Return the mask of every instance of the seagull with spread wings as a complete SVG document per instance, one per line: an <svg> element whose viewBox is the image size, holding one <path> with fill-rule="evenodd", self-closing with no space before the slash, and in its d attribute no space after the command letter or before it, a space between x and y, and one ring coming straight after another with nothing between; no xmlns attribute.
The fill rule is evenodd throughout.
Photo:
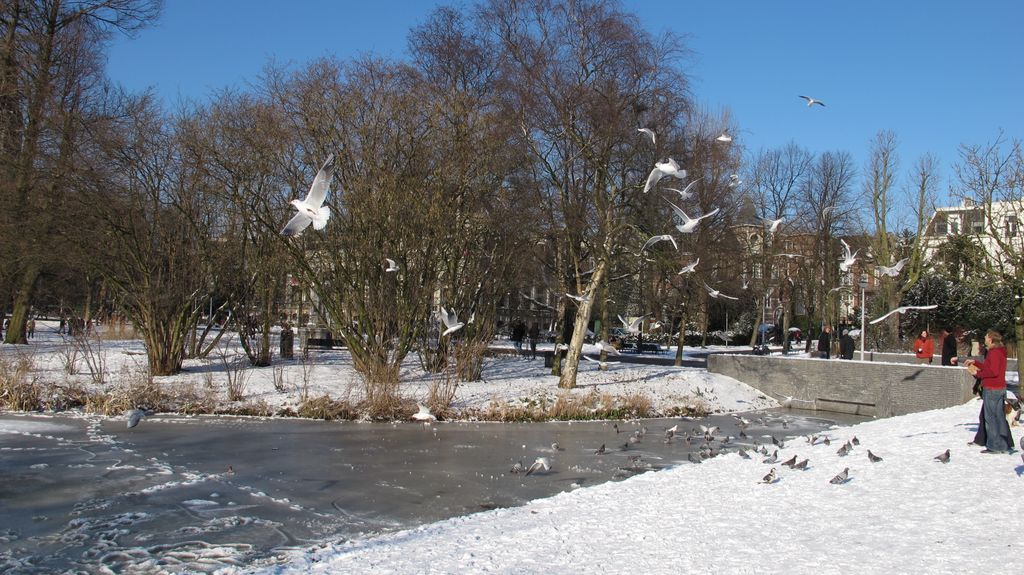
<svg viewBox="0 0 1024 575"><path fill-rule="evenodd" d="M442 337L448 335L457 331L465 326L465 323L458 321L456 313L454 309L450 312L447 311L441 306L439 316L446 329L441 335Z"/></svg>
<svg viewBox="0 0 1024 575"><path fill-rule="evenodd" d="M719 142L728 143L732 142L732 137L728 134L727 130L723 130L723 132L715 139Z"/></svg>
<svg viewBox="0 0 1024 575"><path fill-rule="evenodd" d="M840 262L839 267L842 272L847 272L856 260L856 257L859 252L859 250L851 252L851 248L844 240L840 239L840 241L844 248L844 257L842 262Z"/></svg>
<svg viewBox="0 0 1024 575"><path fill-rule="evenodd" d="M290 237L300 235L312 223L314 230L321 230L326 226L331 214L328 207L324 206L327 192L335 170L334 155L331 154L316 175L304 200L295 199L290 202L298 211L280 232L283 236Z"/></svg>
<svg viewBox="0 0 1024 575"><path fill-rule="evenodd" d="M654 168L650 173L645 185L643 192L646 193L660 181L664 177L672 176L678 179L682 179L686 178L687 172L683 169L670 157L666 162L656 162Z"/></svg>
<svg viewBox="0 0 1024 575"><path fill-rule="evenodd" d="M692 197L693 195L690 191L692 187L704 179L703 177L694 180L689 184L682 190L674 188L665 187L664 189L670 191L675 192L680 195L680 200L684 201Z"/></svg>
<svg viewBox="0 0 1024 575"><path fill-rule="evenodd" d="M667 200L666 201L671 207L676 216L683 222L675 227L682 233L691 233L694 231L701 220L715 215L719 211L719 207L703 215L696 218L691 218L680 208L671 202Z"/></svg>
<svg viewBox="0 0 1024 575"><path fill-rule="evenodd" d="M740 298L730 296L723 294L718 290L711 288L708 284L704 283L704 285L709 294L709 296L716 299L721 298L732 300L737 300Z"/></svg>
<svg viewBox="0 0 1024 575"><path fill-rule="evenodd" d="M567 293L565 295L579 304L582 304L590 301L590 295L575 295Z"/></svg>
<svg viewBox="0 0 1024 575"><path fill-rule="evenodd" d="M386 266L384 271L387 273L393 272L397 272L399 269L394 259L389 258L385 258L386 262Z"/></svg>
<svg viewBox="0 0 1024 575"><path fill-rule="evenodd" d="M646 314L635 318L630 322L625 319L620 315L618 315L618 318L623 325L625 330L629 333L634 335L639 333L640 329L640 325Z"/></svg>
<svg viewBox="0 0 1024 575"><path fill-rule="evenodd" d="M909 260L909 258L903 258L891 266L877 266L876 268L880 276L897 277L905 265Z"/></svg>
<svg viewBox="0 0 1024 575"><path fill-rule="evenodd" d="M899 307L890 311L884 315L869 322L871 324L876 324L884 320L894 314L901 314L911 310L929 310L937 308L937 304L930 304L932 305L916 306L905 306Z"/></svg>
<svg viewBox="0 0 1024 575"><path fill-rule="evenodd" d="M768 233L775 234L778 230L781 224L784 220L784 218L772 219L762 217L766 228L768 228Z"/></svg>
<svg viewBox="0 0 1024 575"><path fill-rule="evenodd" d="M654 236L647 240L640 250L641 253L649 247L654 244L661 241L670 241L674 247L678 250L678 246L675 241L673 237L669 234L660 235Z"/></svg>
<svg viewBox="0 0 1024 575"><path fill-rule="evenodd" d="M650 137L652 144L656 144L656 135L654 131L648 128L638 128L638 132L643 133Z"/></svg>
<svg viewBox="0 0 1024 575"><path fill-rule="evenodd" d="M804 95L800 95L799 97L807 101L807 106L810 107L814 105L819 105L825 108L825 104L821 101Z"/></svg>
<svg viewBox="0 0 1024 575"><path fill-rule="evenodd" d="M697 265L699 264L700 258L698 257L697 259L681 269L677 275L680 275L688 273L694 272Z"/></svg>

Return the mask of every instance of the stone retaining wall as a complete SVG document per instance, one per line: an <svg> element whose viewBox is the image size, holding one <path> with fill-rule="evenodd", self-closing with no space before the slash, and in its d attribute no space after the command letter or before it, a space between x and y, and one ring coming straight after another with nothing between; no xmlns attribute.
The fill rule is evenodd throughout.
<svg viewBox="0 0 1024 575"><path fill-rule="evenodd" d="M792 407L879 417L885 417L960 405L971 399L974 380L963 368L928 365L880 363L876 362L723 354L711 354L708 358L708 371L733 377L782 402L787 397L793 397Z"/></svg>

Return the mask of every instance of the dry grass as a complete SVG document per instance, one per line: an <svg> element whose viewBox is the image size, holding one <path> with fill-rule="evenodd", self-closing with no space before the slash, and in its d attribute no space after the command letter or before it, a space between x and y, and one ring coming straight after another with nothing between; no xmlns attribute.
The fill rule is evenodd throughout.
<svg viewBox="0 0 1024 575"><path fill-rule="evenodd" d="M0 405L7 409L18 411L34 411L44 408L42 388L34 376L30 376L33 366L31 358L27 356L19 356L13 359L0 359Z"/></svg>
<svg viewBox="0 0 1024 575"><path fill-rule="evenodd" d="M406 410L399 392L399 366L391 363L381 363L362 367L359 374L363 377L364 392L364 398L359 406L372 420L391 420L402 419L406 414Z"/></svg>
<svg viewBox="0 0 1024 575"><path fill-rule="evenodd" d="M347 400L335 400L325 395L302 402L295 413L300 417L329 420L339 419L344 420L353 420L359 418L359 411Z"/></svg>

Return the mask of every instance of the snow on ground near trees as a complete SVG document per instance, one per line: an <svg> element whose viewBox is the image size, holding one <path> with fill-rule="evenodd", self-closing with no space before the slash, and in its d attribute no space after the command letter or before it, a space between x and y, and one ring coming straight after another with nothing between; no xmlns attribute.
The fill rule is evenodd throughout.
<svg viewBox="0 0 1024 575"><path fill-rule="evenodd" d="M779 462L795 455L811 459L806 472L744 459L734 452L707 460L561 494L516 508L495 510L452 519L401 532L293 552L284 565L264 569L272 573L681 573L957 573L1003 572L1019 562L1023 546L1017 523L1024 509L1024 465L1019 454L981 454L979 446L968 446L976 425L980 399L961 406L864 423L830 432L831 446L793 439L779 453ZM861 442L846 458L837 455L838 446L856 436ZM849 467L849 482L834 486L829 479ZM780 477L774 484L759 483L773 466ZM952 456L946 465L933 459L948 448ZM884 461L869 463L868 449Z"/></svg>
<svg viewBox="0 0 1024 575"><path fill-rule="evenodd" d="M747 385L729 377L708 373L705 369L619 363L609 365L608 371L600 371L596 362L581 362L576 389L561 390L538 352L537 359L507 356L490 357L485 360L482 381L459 383L453 405L457 411L486 408L493 402L518 404L545 399L552 401L561 394L584 396L594 393L616 397L640 394L650 399L655 409L662 413L672 408L702 405L712 412L751 410L777 406L776 402ZM298 406L302 395L313 398L327 394L333 399L359 400L363 395L361 378L354 369L348 352L343 350L311 351L309 361L274 359L273 366L249 368L236 339L225 337L225 343L206 359L186 359L181 375L153 378L161 386L202 390L213 387L222 405L230 405L226 398L228 370L224 361L240 367L247 378L244 393L246 402L264 402L271 411ZM56 323L41 322L35 338L29 346L0 345L0 357L10 359L20 354L31 359L35 374L40 381L50 383L73 381L92 387L87 357L101 358L106 374L104 386L108 389L139 379L145 372L146 358L141 340L104 340L92 343L92 353L80 352L77 357L78 374L69 377L63 368L69 363L70 343L56 333ZM415 401L425 401L432 385L440 377L421 370L417 354L413 353L402 363L400 395ZM597 346L585 345L584 351L596 357ZM282 383L285 391L275 390L275 377ZM729 349L723 347L706 349L700 352ZM553 346L547 344L540 346L540 352ZM675 357L673 350L661 357Z"/></svg>

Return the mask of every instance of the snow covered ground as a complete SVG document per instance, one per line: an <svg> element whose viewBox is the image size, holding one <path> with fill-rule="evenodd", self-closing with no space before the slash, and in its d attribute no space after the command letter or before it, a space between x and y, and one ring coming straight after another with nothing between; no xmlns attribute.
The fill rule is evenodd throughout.
<svg viewBox="0 0 1024 575"><path fill-rule="evenodd" d="M704 461L565 493L517 508L501 509L448 520L407 531L294 552L284 564L256 570L268 573L758 573L1006 573L1016 568L1023 550L1018 523L1024 510L1024 465L1019 454L988 455L967 442L973 437L980 403L977 399L963 406L868 422L832 431L830 446L795 439L779 450L778 460L809 458L808 470L800 471L731 453ZM860 441L849 456L841 457L836 449L856 436ZM840 485L829 481L846 468L850 479ZM762 484L762 478L774 467L778 480ZM933 458L949 449L948 464ZM254 569L231 568L224 573L245 573ZM869 462L868 449L883 461Z"/></svg>
<svg viewBox="0 0 1024 575"><path fill-rule="evenodd" d="M509 356L487 357L481 381L459 383L452 407L458 412L484 409L493 404L523 405L544 400L550 402L561 395L587 396L593 394L617 399L639 394L649 399L657 413L666 413L675 408L702 407L711 412L744 411L778 406L774 400L731 378L710 374L703 369L618 363L610 363L606 372L599 369L596 362L581 362L577 388L565 391L557 387L558 379L551 376L539 353L537 359ZM245 378L244 402L264 404L271 412L298 407L303 396L312 398L327 395L334 399L357 401L364 395L361 380L345 350L311 351L309 361L275 359L271 367L249 368L236 341L225 336L225 345L206 359L185 360L184 371L174 376L153 378L163 388L209 392L221 406L230 406L226 392L229 372ZM105 379L101 387L108 391L137 381L145 375L146 356L140 340L104 340L92 343L89 352L79 352L76 357L77 374L68 376L65 368L71 361L72 345L56 332L56 324L41 321L35 338L29 346L0 345L0 359L27 358L33 363L33 375L45 383L76 382L84 387L97 388L89 371L90 363L104 367ZM425 401L439 376L423 372L414 353L403 362L400 393L411 401ZM692 359L695 353L729 349L724 347L695 350L686 347L686 357ZM597 356L597 346L586 345L584 351ZM659 356L663 358L674 358L674 349ZM540 351L553 347L549 344L541 344ZM497 346L512 347L507 341Z"/></svg>

